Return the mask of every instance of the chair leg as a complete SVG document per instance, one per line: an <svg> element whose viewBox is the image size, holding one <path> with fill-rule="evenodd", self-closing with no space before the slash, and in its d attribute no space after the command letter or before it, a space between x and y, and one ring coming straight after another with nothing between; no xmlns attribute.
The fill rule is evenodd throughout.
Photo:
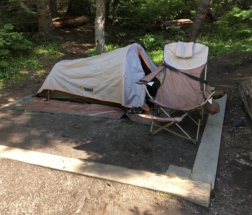
<svg viewBox="0 0 252 215"><path fill-rule="evenodd" d="M195 145L197 142L198 141L192 138L186 133L185 132L186 136L181 135L167 128L163 128L166 130L175 135L183 138L191 141L192 141Z"/></svg>
<svg viewBox="0 0 252 215"><path fill-rule="evenodd" d="M204 117L204 109L202 107L201 112L201 120L203 123Z"/></svg>
<svg viewBox="0 0 252 215"><path fill-rule="evenodd" d="M201 124L201 119L199 119L198 122L197 133L196 137L196 141L198 141L200 128Z"/></svg>
<svg viewBox="0 0 252 215"><path fill-rule="evenodd" d="M161 126L157 124L154 122L153 122L155 126L160 127L155 130L150 132L153 134L156 134L157 133L163 129L172 125L173 124L175 123L173 122L169 122L171 123L164 125L166 126Z"/></svg>
<svg viewBox="0 0 252 215"><path fill-rule="evenodd" d="M190 140L195 144L197 143L197 140L190 137L188 133L183 130L183 128L176 123L172 122L168 124L164 125L166 126L161 126L157 124L153 121L153 125L157 126L158 127L157 129L153 131L153 130L149 133L154 134L155 134L162 130L163 129L177 136L181 137L185 139ZM184 134L185 136L182 135L178 133L167 128L168 127L172 125L172 124L176 124L179 128Z"/></svg>
<svg viewBox="0 0 252 215"><path fill-rule="evenodd" d="M152 133L154 124L154 121L152 119L151 126L150 133Z"/></svg>
<svg viewBox="0 0 252 215"><path fill-rule="evenodd" d="M187 115L197 126L197 130L196 139L191 138L191 137L178 123L172 122L169 123L164 126L162 126L158 125L153 119L152 122L150 132L151 134L155 134L164 129L172 133L185 139L191 140L195 145L198 142L200 126L201 122L201 120L200 118L198 122L191 117L188 113L186 113L182 116L186 116ZM184 135L182 135L167 128L172 125L173 124L174 124L181 130ZM163 108L160 107L160 108L164 114L166 114L167 117L170 117L170 114L166 112ZM154 126L158 127L157 129L153 130Z"/></svg>

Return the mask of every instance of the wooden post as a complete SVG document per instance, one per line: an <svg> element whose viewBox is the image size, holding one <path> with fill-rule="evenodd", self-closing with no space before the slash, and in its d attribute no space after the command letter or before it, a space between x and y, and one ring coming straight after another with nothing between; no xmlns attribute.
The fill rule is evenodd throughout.
<svg viewBox="0 0 252 215"><path fill-rule="evenodd" d="M240 96L249 115L252 120L252 78L249 79L243 82L242 83L240 87Z"/></svg>

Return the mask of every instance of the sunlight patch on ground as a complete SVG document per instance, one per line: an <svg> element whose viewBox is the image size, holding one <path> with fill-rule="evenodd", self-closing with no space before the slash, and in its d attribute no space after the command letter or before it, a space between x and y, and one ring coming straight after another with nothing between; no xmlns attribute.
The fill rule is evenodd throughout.
<svg viewBox="0 0 252 215"><path fill-rule="evenodd" d="M21 70L20 73L26 75L28 75L29 71L28 73L28 70Z"/></svg>
<svg viewBox="0 0 252 215"><path fill-rule="evenodd" d="M29 114L22 114L21 116L17 116L14 118L8 119L11 121L18 124L24 124L28 123L31 118L31 113L27 113Z"/></svg>
<svg viewBox="0 0 252 215"><path fill-rule="evenodd" d="M16 100L13 98L8 98L7 100L8 102L12 102Z"/></svg>
<svg viewBox="0 0 252 215"><path fill-rule="evenodd" d="M37 69L36 74L40 75L38 74L43 74L47 72L45 69L41 69L43 70L38 70Z"/></svg>

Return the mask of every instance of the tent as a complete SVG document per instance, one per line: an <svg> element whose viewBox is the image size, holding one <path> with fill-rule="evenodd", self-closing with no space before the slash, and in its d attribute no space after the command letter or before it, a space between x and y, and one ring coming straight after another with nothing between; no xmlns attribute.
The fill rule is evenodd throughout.
<svg viewBox="0 0 252 215"><path fill-rule="evenodd" d="M125 108L140 107L145 110L148 109L145 100L146 93L143 87L135 82L156 69L156 67L141 45L135 43L97 56L71 60L64 60L56 63L39 90L36 96L45 97L48 99L56 99L81 102L91 103L106 104Z"/></svg>

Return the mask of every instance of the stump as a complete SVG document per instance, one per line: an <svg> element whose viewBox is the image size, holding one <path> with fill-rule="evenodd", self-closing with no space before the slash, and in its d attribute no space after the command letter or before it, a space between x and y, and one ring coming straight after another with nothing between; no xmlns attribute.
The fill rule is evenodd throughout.
<svg viewBox="0 0 252 215"><path fill-rule="evenodd" d="M240 96L245 107L251 119L252 119L252 76L251 78L243 82L242 83L240 89Z"/></svg>

